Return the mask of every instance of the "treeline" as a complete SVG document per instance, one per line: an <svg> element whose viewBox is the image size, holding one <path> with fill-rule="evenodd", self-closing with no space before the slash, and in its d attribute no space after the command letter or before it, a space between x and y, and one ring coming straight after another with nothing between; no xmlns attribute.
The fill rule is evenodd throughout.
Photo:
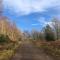
<svg viewBox="0 0 60 60"><path fill-rule="evenodd" d="M4 17L1 18L0 16L0 42L9 41L13 41L14 42L22 39L23 40L36 40L47 41L51 41L60 40L60 20L59 20L56 18L55 17L52 21L51 19L51 24L48 24L44 27L43 27L41 31L32 30L31 32L25 31L23 33L19 30L18 29L15 24L16 23L11 22L8 18Z"/></svg>
<svg viewBox="0 0 60 60"><path fill-rule="evenodd" d="M32 30L31 32L25 31L24 31L23 35L25 36L25 40L26 39L38 40L45 41L51 41L60 40L60 20L56 18L55 18L51 20L51 24L48 24L44 27L43 27L41 31Z"/></svg>
<svg viewBox="0 0 60 60"><path fill-rule="evenodd" d="M16 23L11 22L7 17L0 17L0 43L10 41L14 42L19 40L20 38L21 40L21 31L19 31L15 24Z"/></svg>

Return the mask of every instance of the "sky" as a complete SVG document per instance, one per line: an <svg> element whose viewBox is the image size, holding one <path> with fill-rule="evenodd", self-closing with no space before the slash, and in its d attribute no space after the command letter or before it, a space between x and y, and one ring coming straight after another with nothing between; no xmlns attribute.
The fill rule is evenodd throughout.
<svg viewBox="0 0 60 60"><path fill-rule="evenodd" d="M31 31L32 29L41 30L42 28L43 27L47 25L47 24L51 25L51 22L52 18L56 17L60 18L60 0L3 0L3 7L4 11L3 9L3 15L8 17L13 21L15 22L18 28L22 30L22 31L27 30Z"/></svg>

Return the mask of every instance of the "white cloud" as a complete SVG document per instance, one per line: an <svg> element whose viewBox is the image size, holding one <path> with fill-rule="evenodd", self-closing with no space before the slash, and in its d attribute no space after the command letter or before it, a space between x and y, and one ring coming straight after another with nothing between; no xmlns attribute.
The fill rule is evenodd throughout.
<svg viewBox="0 0 60 60"><path fill-rule="evenodd" d="M46 21L44 17L40 17L40 19L38 21L40 24L41 25L44 27L45 26L48 24L49 25L52 27L52 22L50 21Z"/></svg>
<svg viewBox="0 0 60 60"><path fill-rule="evenodd" d="M28 14L34 12L41 12L46 11L47 8L54 7L60 7L60 1L58 0L4 0L4 3L3 1L5 8L11 9L10 10L13 12L21 15L21 14L25 15L23 14Z"/></svg>
<svg viewBox="0 0 60 60"><path fill-rule="evenodd" d="M39 26L39 25L43 27L45 27L47 24L51 26L49 27L52 27L52 22L50 21L46 21L44 17L40 17L38 21L37 19L38 23L32 24L32 26Z"/></svg>
<svg viewBox="0 0 60 60"><path fill-rule="evenodd" d="M36 23L31 25L34 26L41 25L37 23Z"/></svg>

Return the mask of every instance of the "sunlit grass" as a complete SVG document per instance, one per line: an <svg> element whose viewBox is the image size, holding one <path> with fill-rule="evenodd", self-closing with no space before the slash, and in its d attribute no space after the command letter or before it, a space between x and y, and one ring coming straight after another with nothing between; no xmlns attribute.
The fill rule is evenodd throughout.
<svg viewBox="0 0 60 60"><path fill-rule="evenodd" d="M14 54L14 50L3 50L5 51L0 51L0 60L9 60L9 57L10 59L13 54Z"/></svg>
<svg viewBox="0 0 60 60"><path fill-rule="evenodd" d="M4 49L0 50L0 60L9 60L15 54L15 50L20 46L20 43L18 42L14 44L14 43L10 43L10 44L4 44L3 47L0 47ZM3 47L4 47L4 48Z"/></svg>

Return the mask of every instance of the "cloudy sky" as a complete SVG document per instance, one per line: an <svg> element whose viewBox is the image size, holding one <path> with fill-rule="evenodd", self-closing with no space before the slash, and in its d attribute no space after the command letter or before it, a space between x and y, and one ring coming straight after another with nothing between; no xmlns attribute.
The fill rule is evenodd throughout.
<svg viewBox="0 0 60 60"><path fill-rule="evenodd" d="M34 29L39 30L47 24L51 24L51 22L50 22L53 17L58 17L59 19L60 15L60 0L3 0L4 10L4 15L9 17L9 18L15 22L16 22L16 24L18 27L19 28L22 30L30 30Z"/></svg>

